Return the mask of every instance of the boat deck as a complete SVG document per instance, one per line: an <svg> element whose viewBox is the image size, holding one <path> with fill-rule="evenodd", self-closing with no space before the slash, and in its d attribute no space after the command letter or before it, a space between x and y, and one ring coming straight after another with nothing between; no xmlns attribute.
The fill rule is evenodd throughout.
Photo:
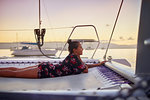
<svg viewBox="0 0 150 100"><path fill-rule="evenodd" d="M95 90L114 89L120 90L122 86L130 86L128 85L133 83L131 82L115 72L109 68L105 66L97 66L99 67L91 68L90 68L88 73L85 73L74 75L65 76L53 78L35 79L12 78L8 78L0 77L0 91L42 91L76 91ZM54 64L60 63L63 59L39 59L35 58L37 59L0 59L0 67L23 67L36 65L41 62L50 62ZM95 63L99 62L99 60L89 59L83 59L84 62L89 64L90 63Z"/></svg>

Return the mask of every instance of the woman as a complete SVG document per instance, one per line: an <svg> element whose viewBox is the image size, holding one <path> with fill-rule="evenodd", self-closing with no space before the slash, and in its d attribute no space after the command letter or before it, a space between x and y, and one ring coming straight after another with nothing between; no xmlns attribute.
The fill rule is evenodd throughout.
<svg viewBox="0 0 150 100"><path fill-rule="evenodd" d="M105 63L105 61L104 61L100 63L88 65L83 63L83 62L80 57L81 54L82 56L83 49L80 43L81 42L73 41L69 40L68 42L69 46L68 48L69 52L69 55L65 58L61 64L54 65L50 63L42 63L38 65L34 66L32 66L24 68L17 68L13 67L5 68L0 68L0 76L5 77L10 77L27 78L43 78L63 76L75 74L80 74L81 72L86 73L88 72L88 68L90 68L94 67L99 66Z"/></svg>

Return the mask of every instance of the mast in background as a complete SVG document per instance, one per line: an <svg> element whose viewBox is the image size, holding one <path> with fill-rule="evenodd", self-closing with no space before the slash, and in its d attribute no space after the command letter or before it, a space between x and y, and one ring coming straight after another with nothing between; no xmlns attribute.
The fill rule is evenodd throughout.
<svg viewBox="0 0 150 100"><path fill-rule="evenodd" d="M40 4L41 6L40 0L39 1L39 28L41 31L41 7Z"/></svg>
<svg viewBox="0 0 150 100"><path fill-rule="evenodd" d="M16 33L16 37L17 49L18 51L19 46L18 35L18 33Z"/></svg>

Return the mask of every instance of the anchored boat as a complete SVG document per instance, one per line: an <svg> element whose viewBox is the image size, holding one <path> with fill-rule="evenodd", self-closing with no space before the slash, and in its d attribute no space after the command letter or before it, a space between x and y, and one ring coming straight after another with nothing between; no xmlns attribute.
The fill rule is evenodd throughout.
<svg viewBox="0 0 150 100"><path fill-rule="evenodd" d="M24 46L19 49L13 50L12 55L17 56L43 56L43 55L40 51L39 49L33 49L27 46ZM42 49L42 50L44 53L45 54L49 56L55 56L55 55L57 52L57 50L50 50Z"/></svg>

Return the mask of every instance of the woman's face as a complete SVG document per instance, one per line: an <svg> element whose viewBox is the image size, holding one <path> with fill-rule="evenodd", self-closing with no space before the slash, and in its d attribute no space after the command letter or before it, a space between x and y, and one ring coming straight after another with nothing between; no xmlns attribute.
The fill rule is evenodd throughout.
<svg viewBox="0 0 150 100"><path fill-rule="evenodd" d="M83 49L80 43L79 42L78 48L73 50L74 52L74 54L78 55L82 55Z"/></svg>

